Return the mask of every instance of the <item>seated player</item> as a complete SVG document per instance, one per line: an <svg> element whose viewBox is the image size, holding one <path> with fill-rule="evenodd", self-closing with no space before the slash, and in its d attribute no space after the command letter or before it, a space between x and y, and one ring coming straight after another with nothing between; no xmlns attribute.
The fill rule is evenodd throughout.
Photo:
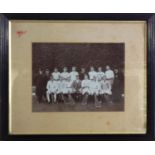
<svg viewBox="0 0 155 155"><path fill-rule="evenodd" d="M81 85L81 90L83 97L82 101L82 105L86 105L88 101L88 99L90 92L90 80L88 79L88 75L85 75L84 77L84 81L83 79Z"/></svg>
<svg viewBox="0 0 155 155"><path fill-rule="evenodd" d="M74 80L72 84L74 95L73 94L75 101L79 101L77 102L81 101L81 80L79 79L79 75L77 75L76 78L75 82Z"/></svg>
<svg viewBox="0 0 155 155"><path fill-rule="evenodd" d="M72 70L70 73L71 80L72 82L76 80L76 76L80 74L76 71L76 67L74 66L73 65Z"/></svg>
<svg viewBox="0 0 155 155"><path fill-rule="evenodd" d="M105 75L103 77L99 78L97 78L98 84L99 84L99 88L98 101L100 105L103 101L105 99L103 98L104 96L103 95L102 86L102 82L103 78Z"/></svg>
<svg viewBox="0 0 155 155"><path fill-rule="evenodd" d="M69 77L67 81L67 87L66 85L67 92L68 102L72 104L75 104L75 102L72 96L74 92L73 91L73 80L72 82L71 77Z"/></svg>
<svg viewBox="0 0 155 155"><path fill-rule="evenodd" d="M47 88L46 86L47 90L46 94L48 103L52 103L50 102L55 103L57 102L58 85L55 81L54 81L52 76L51 76L49 81L47 83Z"/></svg>
<svg viewBox="0 0 155 155"><path fill-rule="evenodd" d="M70 78L70 74L67 70L67 67L65 67L64 66L63 71L60 76L61 78L61 90L62 94L61 94L63 102L66 103L67 103L68 93L68 83Z"/></svg>
<svg viewBox="0 0 155 155"><path fill-rule="evenodd" d="M112 103L111 97L112 93L111 89L111 85L110 81L106 79L106 77L105 75L102 79L101 84L101 93L104 97L107 103Z"/></svg>
<svg viewBox="0 0 155 155"><path fill-rule="evenodd" d="M63 82L62 78L61 76L59 81L58 88L58 101L60 102L64 102L64 95L63 94L65 85L66 85L64 81Z"/></svg>
<svg viewBox="0 0 155 155"><path fill-rule="evenodd" d="M54 72L52 73L53 81L55 81L55 82L57 86L59 91L57 93L57 103L60 98L59 95L60 97L59 93L60 94L59 90L60 91L59 87L60 83L60 75L61 75L59 71L58 72L58 68L54 68Z"/></svg>
<svg viewBox="0 0 155 155"><path fill-rule="evenodd" d="M89 78L90 80L94 79L94 76L96 79L97 73L92 65L90 68L89 74L88 72Z"/></svg>
<svg viewBox="0 0 155 155"><path fill-rule="evenodd" d="M89 86L90 90L90 95L94 97L95 102L95 106L97 107L101 107L101 105L99 103L98 98L100 87L100 85L98 81L97 82L95 75L94 78L90 80L90 88Z"/></svg>

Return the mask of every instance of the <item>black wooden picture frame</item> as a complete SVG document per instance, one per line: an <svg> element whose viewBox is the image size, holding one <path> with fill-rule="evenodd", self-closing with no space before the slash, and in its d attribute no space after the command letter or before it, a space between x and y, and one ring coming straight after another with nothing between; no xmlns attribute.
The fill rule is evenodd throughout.
<svg viewBox="0 0 155 155"><path fill-rule="evenodd" d="M136 141L140 140L147 141L155 140L155 94L154 96L155 90L155 34L155 14L151 13L147 14L147 13L136 14L134 13L130 14L126 13L120 14L102 14L104 13L98 14L93 13L87 14L88 13L73 14L75 13L67 14L62 13L58 14L0 14L0 140L8 141L15 140L61 140L65 141L70 140L108 140L136 140ZM8 48L9 44L8 43L9 34L8 33L8 24L9 20L113 20L118 21L120 20L145 21L147 22L147 80L147 134L127 134L123 135L119 134L115 135L110 134L88 135L90 134L82 135L9 135L8 123L9 121L8 112L9 114L8 105L9 107L8 100L9 94L8 85L9 87L8 79L9 75L8 70L9 72L8 63L8 54L9 56Z"/></svg>

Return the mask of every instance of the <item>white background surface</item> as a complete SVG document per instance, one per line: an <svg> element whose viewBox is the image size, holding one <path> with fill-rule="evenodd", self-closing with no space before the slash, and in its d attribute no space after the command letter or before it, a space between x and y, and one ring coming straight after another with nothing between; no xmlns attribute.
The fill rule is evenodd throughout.
<svg viewBox="0 0 155 155"><path fill-rule="evenodd" d="M60 155L101 155L131 155L131 154L138 155L151 155L155 154L155 142L0 142L0 154L3 155L44 155ZM70 12L79 13L81 12L84 13L90 12L95 13L107 13L111 12L115 13L124 12L132 12L136 13L140 12L147 13L155 12L155 4L154 0L142 0L144 1L136 0L79 0L46 0L42 1L30 0L25 1L19 0L0 0L0 12L8 12L12 13L21 12L47 12L56 13L60 12L65 13L72 13Z"/></svg>
<svg viewBox="0 0 155 155"><path fill-rule="evenodd" d="M131 12L129 13L134 12L134 13L139 12L150 12L150 13L155 11L155 4L154 0L42 0L44 1L38 0L39 1L33 0L7 0L0 0L0 12L15 12L13 13L20 12L50 12L54 13L65 12L63 13L75 12L79 13L81 12L85 13L88 12L88 13L92 12L96 13L111 12Z"/></svg>
<svg viewBox="0 0 155 155"><path fill-rule="evenodd" d="M1 142L0 145L0 154L3 155L154 155L154 142L5 142Z"/></svg>

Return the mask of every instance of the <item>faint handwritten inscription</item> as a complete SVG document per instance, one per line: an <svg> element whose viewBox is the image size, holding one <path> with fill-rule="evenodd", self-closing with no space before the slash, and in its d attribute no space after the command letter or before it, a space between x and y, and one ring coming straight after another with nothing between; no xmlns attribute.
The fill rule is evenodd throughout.
<svg viewBox="0 0 155 155"><path fill-rule="evenodd" d="M17 36L20 37L26 34L28 32L26 31L18 30L20 31L16 31Z"/></svg>

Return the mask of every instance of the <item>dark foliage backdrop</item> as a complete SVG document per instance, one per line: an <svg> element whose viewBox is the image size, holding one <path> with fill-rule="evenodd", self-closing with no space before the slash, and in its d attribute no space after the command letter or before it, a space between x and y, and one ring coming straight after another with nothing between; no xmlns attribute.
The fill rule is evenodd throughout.
<svg viewBox="0 0 155 155"><path fill-rule="evenodd" d="M90 66L92 66L96 67L101 66L104 70L106 65L110 65L113 68L117 68L121 70L122 71L124 71L124 53L125 47L124 43L33 43L32 46L32 59L33 65L32 63L33 71L33 79L39 68L44 69L48 69L52 72L54 67L58 67L60 71L62 71L62 67L66 66L70 68L72 66L76 66L78 70L82 67L84 67L88 70Z"/></svg>

